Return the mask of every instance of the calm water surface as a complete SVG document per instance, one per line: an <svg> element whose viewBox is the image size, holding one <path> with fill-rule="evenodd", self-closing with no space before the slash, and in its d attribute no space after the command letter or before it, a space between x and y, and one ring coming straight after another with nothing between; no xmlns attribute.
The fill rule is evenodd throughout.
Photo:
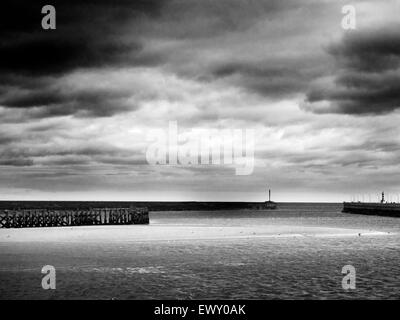
<svg viewBox="0 0 400 320"><path fill-rule="evenodd" d="M273 238L163 241L131 243L127 242L79 243L0 243L0 299L32 298L37 299L280 299L400 299L400 235L400 218L353 215L340 213L341 204L280 204L279 210L266 212L248 211L192 212L151 212L151 223L155 225L191 225L224 227L239 226L281 225L350 228L390 232L391 236ZM41 289L41 269L44 264L53 264L57 271L57 290L47 291ZM356 290L348 292L342 289L342 266L352 264L357 272Z"/></svg>

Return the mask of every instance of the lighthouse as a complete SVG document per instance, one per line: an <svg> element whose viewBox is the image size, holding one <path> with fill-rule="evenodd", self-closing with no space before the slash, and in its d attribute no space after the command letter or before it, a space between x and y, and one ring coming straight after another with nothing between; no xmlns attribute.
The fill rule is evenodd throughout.
<svg viewBox="0 0 400 320"><path fill-rule="evenodd" d="M271 201L271 189L268 189L268 201L265 201L265 202L262 208L265 209L275 209L277 208L277 204L275 202Z"/></svg>

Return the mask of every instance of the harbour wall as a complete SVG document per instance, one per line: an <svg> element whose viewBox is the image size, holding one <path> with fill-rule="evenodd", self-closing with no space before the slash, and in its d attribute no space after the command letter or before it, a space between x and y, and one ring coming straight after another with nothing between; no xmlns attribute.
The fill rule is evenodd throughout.
<svg viewBox="0 0 400 320"><path fill-rule="evenodd" d="M22 209L32 209L71 210L97 208L119 208L142 207L146 207L150 211L198 211L229 210L252 209L272 209L276 208L276 204L272 206L266 202L210 202L184 201L180 202L176 201L105 201L25 201L0 201L0 209L13 209L17 208Z"/></svg>
<svg viewBox="0 0 400 320"><path fill-rule="evenodd" d="M374 203L348 202L344 202L342 212L369 215L378 215L387 216L400 217L400 203Z"/></svg>

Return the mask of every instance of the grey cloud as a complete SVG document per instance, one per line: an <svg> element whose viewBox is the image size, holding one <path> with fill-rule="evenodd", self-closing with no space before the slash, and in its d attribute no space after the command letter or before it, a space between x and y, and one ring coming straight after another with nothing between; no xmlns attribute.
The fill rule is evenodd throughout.
<svg viewBox="0 0 400 320"><path fill-rule="evenodd" d="M106 143L86 141L83 141L77 144L72 142L58 143L52 141L51 139L45 143L44 141L40 142L41 136L39 135L30 138L36 142L29 145L27 140L23 144L17 136L9 137L0 150L0 165L7 166L32 166L36 165L45 166L49 168L53 166L101 165L109 165L113 166L126 165L126 166L147 164L145 154L135 149L124 149ZM53 131L51 130L46 134L51 137ZM46 133L39 131L40 135Z"/></svg>
<svg viewBox="0 0 400 320"><path fill-rule="evenodd" d="M3 145L4 145L14 142L17 138L13 136L6 134L0 132L0 146Z"/></svg>
<svg viewBox="0 0 400 320"><path fill-rule="evenodd" d="M331 46L328 51L335 59L337 63L337 68L334 73L334 81L330 84L324 83L314 85L308 92L306 102L303 107L317 113L341 113L358 115L369 114L379 114L388 113L400 108L400 29L397 25L376 30L355 31L344 36L341 42Z"/></svg>
<svg viewBox="0 0 400 320"><path fill-rule="evenodd" d="M4 159L0 157L0 166L12 166L16 167L33 166L34 162L32 159L26 158L6 158Z"/></svg>
<svg viewBox="0 0 400 320"><path fill-rule="evenodd" d="M257 64L251 63L230 63L216 67L212 72L213 76L218 78L222 78L234 84L245 88L249 90L271 98L279 98L283 96L288 96L300 92L305 89L307 80L311 77L305 71L299 70L299 66L292 66L292 68L285 66L276 66L276 63L271 63L261 62Z"/></svg>
<svg viewBox="0 0 400 320"><path fill-rule="evenodd" d="M267 1L247 0L221 0L217 1L211 0L177 0L169 1L163 8L162 13L156 21L150 21L155 25L150 27L148 31L150 35L156 33L160 36L165 38L184 39L198 39L214 37L225 33L238 32L248 29L256 23L263 19L278 19L282 13L298 8L302 5L295 1L289 0L271 0Z"/></svg>
<svg viewBox="0 0 400 320"><path fill-rule="evenodd" d="M55 85L49 82L46 87L44 84L41 89L27 90L20 90L20 88L16 88L5 94L0 97L0 104L8 108L30 108L34 109L31 115L37 118L42 118L55 116L74 115L83 117L94 116L98 117L111 116L117 113L130 110L134 110L137 106L125 101L130 97L130 93L126 91L113 89L77 89L70 89L62 88L62 85Z"/></svg>

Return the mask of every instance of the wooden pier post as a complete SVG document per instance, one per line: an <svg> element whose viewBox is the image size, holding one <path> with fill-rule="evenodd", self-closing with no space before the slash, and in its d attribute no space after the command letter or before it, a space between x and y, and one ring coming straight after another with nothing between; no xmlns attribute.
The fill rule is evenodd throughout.
<svg viewBox="0 0 400 320"><path fill-rule="evenodd" d="M0 228L15 228L38 227L53 227L95 225L116 225L139 224L149 224L149 217L147 208L91 208L89 209L62 210L40 209L27 209L5 210L0 213Z"/></svg>

